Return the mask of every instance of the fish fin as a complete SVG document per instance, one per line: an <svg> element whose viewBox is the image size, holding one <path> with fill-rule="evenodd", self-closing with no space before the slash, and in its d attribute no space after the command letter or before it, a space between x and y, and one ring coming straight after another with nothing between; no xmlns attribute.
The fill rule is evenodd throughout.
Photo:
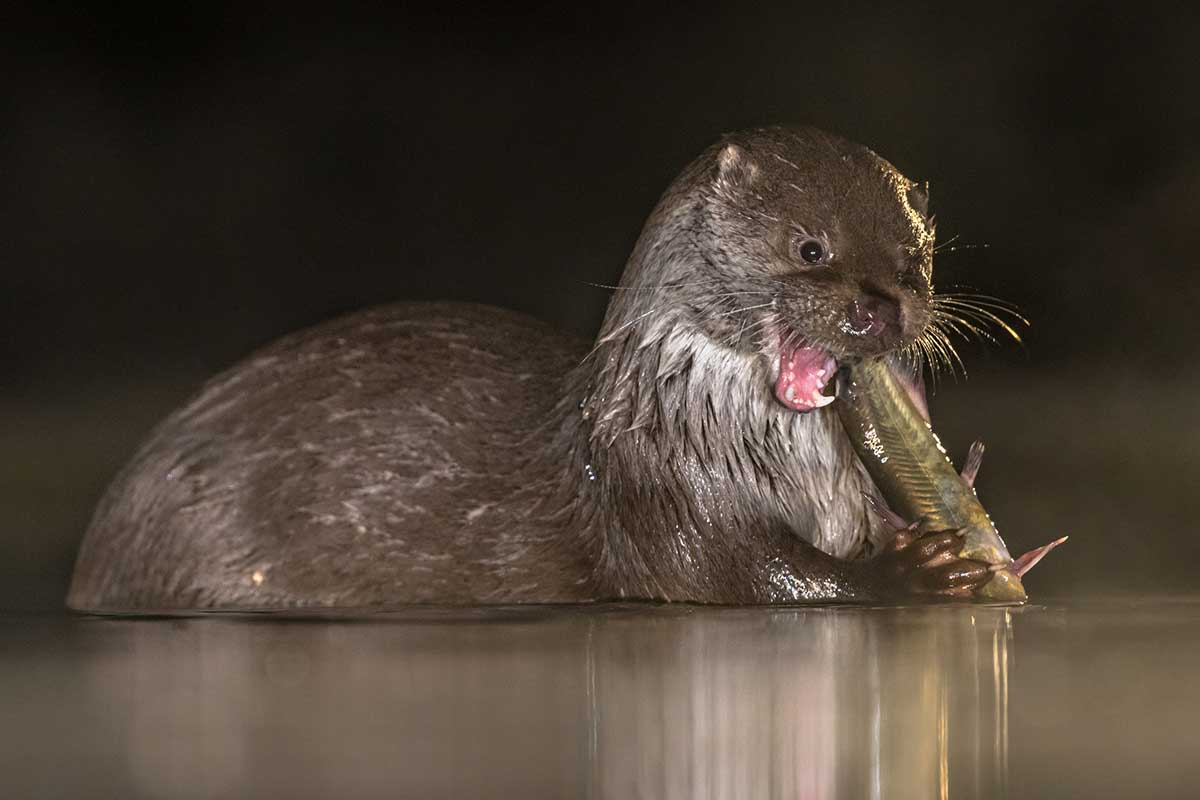
<svg viewBox="0 0 1200 800"><path fill-rule="evenodd" d="M1064 536L1049 543L1033 549L1023 554L1017 558L1008 566L1018 577L1022 577L1054 548L1068 540L1069 536Z"/></svg>
<svg viewBox="0 0 1200 800"><path fill-rule="evenodd" d="M982 441L976 440L971 445L968 451L961 473L961 477L968 488L973 488L977 476L980 469L985 448Z"/></svg>
<svg viewBox="0 0 1200 800"><path fill-rule="evenodd" d="M927 423L931 422L926 393L924 376L923 372L919 372L914 376L910 390L910 396L921 415Z"/></svg>
<svg viewBox="0 0 1200 800"><path fill-rule="evenodd" d="M931 421L929 412L923 371L913 365L904 364L894 361L888 366L892 375L905 391L905 393L923 419L927 424Z"/></svg>
<svg viewBox="0 0 1200 800"><path fill-rule="evenodd" d="M883 499L873 493L864 491L862 494L874 512L894 530L907 529L915 526L915 522L911 525L887 506Z"/></svg>

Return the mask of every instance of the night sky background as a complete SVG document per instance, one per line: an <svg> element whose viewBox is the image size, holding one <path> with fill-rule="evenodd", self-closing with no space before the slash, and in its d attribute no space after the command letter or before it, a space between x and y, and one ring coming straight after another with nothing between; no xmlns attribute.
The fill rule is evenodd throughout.
<svg viewBox="0 0 1200 800"><path fill-rule="evenodd" d="M768 123L811 123L869 145L913 179L929 180L940 239L971 247L938 254L935 280L1007 298L1033 320L1023 346L963 347L970 379L943 382L933 402L934 424L957 458L976 435L989 442L979 491L1015 553L1067 532L1073 537L1026 580L1034 597L1063 598L1094 592L1183 592L1199 589L1198 344L1200 193L1200 15L1180 4L1168 13L1148 4L1056 3L1026 11L989 3L937 9L800 2L770 7L693 3L670 10L430 11L417 15L297 18L291 6L248 13L245 5L135 10L1 12L0 179L0 608L60 608L78 541L103 488L153 424L215 372L283 333L353 309L401 299L473 299L526 311L580 335L594 335L609 295L594 284L615 282L649 209L679 169L723 132Z"/></svg>

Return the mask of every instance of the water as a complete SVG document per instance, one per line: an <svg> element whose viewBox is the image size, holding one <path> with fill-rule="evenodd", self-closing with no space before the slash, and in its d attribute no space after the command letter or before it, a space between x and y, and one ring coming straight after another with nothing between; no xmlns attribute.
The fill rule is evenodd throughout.
<svg viewBox="0 0 1200 800"><path fill-rule="evenodd" d="M1183 797L1200 782L1200 750L1194 724L1200 704L1191 682L1200 665L1200 598L1182 597L1005 609L992 607L725 609L666 606L419 611L299 618L276 614L137 619L23 615L0 617L0 772L8 797L93 796L119 797L688 798Z"/></svg>

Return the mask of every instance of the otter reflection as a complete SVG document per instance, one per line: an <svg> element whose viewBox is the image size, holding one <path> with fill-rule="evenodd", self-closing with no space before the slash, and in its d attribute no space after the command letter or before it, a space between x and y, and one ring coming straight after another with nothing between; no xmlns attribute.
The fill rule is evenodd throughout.
<svg viewBox="0 0 1200 800"><path fill-rule="evenodd" d="M1003 796L1006 786L1008 679L1011 639L1009 611L995 608L843 609L704 609L691 606L378 613L352 620L306 625L275 614L246 619L216 615L168 623L97 620L106 641L104 658L89 660L86 700L107 722L96 752L115 749L128 767L118 788L127 795L362 796L419 797L771 798Z"/></svg>
<svg viewBox="0 0 1200 800"><path fill-rule="evenodd" d="M1007 715L1010 618L1004 609L897 610L811 609L762 614L755 612L700 613L681 617L610 619L597 626L592 653L591 716L595 733L591 779L600 797L806 797L988 797L1004 794L1007 759Z"/></svg>

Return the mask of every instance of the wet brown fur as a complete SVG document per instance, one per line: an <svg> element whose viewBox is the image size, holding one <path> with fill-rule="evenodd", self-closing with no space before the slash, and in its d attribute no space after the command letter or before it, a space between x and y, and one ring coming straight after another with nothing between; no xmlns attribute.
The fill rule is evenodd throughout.
<svg viewBox="0 0 1200 800"><path fill-rule="evenodd" d="M619 598L736 602L879 599L876 575L855 558L878 544L883 532L861 495L871 486L830 408L798 415L771 396L779 341L820 346L839 356L892 351L911 342L929 323L932 238L919 190L870 150L815 130L774 128L731 134L693 162L667 190L638 240L594 347L513 312L467 304L403 304L369 310L286 337L217 377L160 425L106 492L82 545L68 603L78 609L341 606L435 603L559 602ZM845 329L849 305L868 294L896 303L902 323L883 336L859 337ZM799 236L820 237L834 256L830 265L813 268L797 263L790 245Z"/></svg>

